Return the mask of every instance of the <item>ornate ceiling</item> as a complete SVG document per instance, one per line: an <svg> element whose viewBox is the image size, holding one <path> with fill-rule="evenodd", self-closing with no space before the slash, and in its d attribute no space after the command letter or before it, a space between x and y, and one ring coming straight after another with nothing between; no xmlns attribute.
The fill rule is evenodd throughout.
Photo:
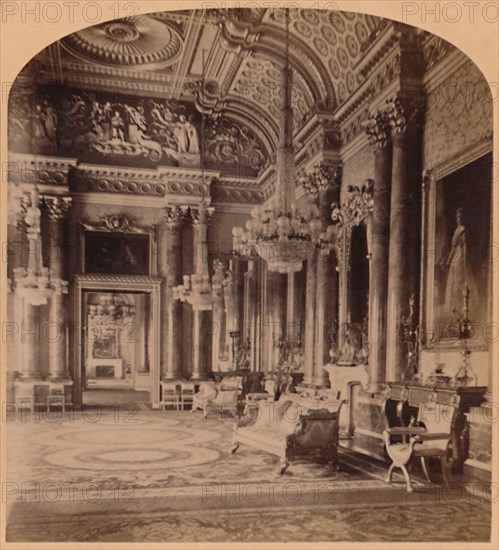
<svg viewBox="0 0 499 550"><path fill-rule="evenodd" d="M248 9L168 11L131 16L89 27L67 36L45 48L25 67L16 80L26 93L9 96L9 151L18 154L36 154L75 160L76 165L104 167L104 172L125 166L149 170L152 178L177 177L176 168L186 169L193 178L202 166L216 175L218 183L212 192L221 199L259 202L272 195L275 176L274 154L278 146L282 92L281 73L285 60L285 12L281 9ZM454 48L448 42L412 27L373 16L349 12L292 9L290 13L289 59L293 70L293 99L296 162L300 169L318 162L338 162L341 148L350 152L357 146L374 103L382 104L395 90L418 95L422 75ZM160 195L169 191L162 184L155 187L115 184L99 172L98 176L74 179L79 190L99 190Z"/></svg>
<svg viewBox="0 0 499 550"><path fill-rule="evenodd" d="M279 108L282 98L280 76L284 53L284 11L276 9L243 9L239 10L198 10L144 14L104 23L78 31L51 45L38 55L39 79L44 83L55 82L74 87L98 90L130 92L173 100L195 101L199 109L216 114L223 111L260 134L270 150L275 148L278 132ZM320 106L330 111L342 103L362 81L363 77L357 69L357 63L367 43L385 23L382 19L358 13L290 9L290 55L294 73L293 93L296 130L302 125L313 110ZM199 93L203 69L203 57L206 69L204 93Z"/></svg>

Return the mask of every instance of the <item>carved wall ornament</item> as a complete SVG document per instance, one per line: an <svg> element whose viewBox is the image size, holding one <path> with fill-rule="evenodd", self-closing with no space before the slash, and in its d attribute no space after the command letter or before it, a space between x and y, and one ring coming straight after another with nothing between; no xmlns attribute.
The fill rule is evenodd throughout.
<svg viewBox="0 0 499 550"><path fill-rule="evenodd" d="M100 223L95 223L80 221L81 224L84 229L91 231L107 231L112 232L135 233L149 233L154 230L154 226L145 227L137 225L133 219L124 214L111 214L113 215L106 216L102 218Z"/></svg>
<svg viewBox="0 0 499 550"><path fill-rule="evenodd" d="M373 209L373 199L374 181L369 179L361 186L348 185L347 190L349 194L340 207L337 203L333 203L331 217L334 223L338 223L342 226L356 226L364 222L372 215Z"/></svg>
<svg viewBox="0 0 499 550"><path fill-rule="evenodd" d="M373 208L373 199L374 181L369 179L361 186L348 185L347 189L349 195L340 207L337 202L332 204L332 211L331 218L334 224L339 224L338 235L336 241L336 255L341 266L346 267L347 271L350 269L350 259L351 235L353 228L361 224L365 224L368 249L368 253L370 253L371 247L371 223Z"/></svg>
<svg viewBox="0 0 499 550"><path fill-rule="evenodd" d="M340 188L342 171L342 165L339 161L338 163L318 162L313 167L306 171L302 169L298 173L298 182L305 190L308 195L315 201L320 195L329 190L337 190Z"/></svg>
<svg viewBox="0 0 499 550"><path fill-rule="evenodd" d="M206 162L217 166L232 165L244 165L258 171L263 167L266 161L266 156L261 145L257 140L255 136L249 129L226 118L222 118L217 120L215 124L210 125L207 130L206 141Z"/></svg>

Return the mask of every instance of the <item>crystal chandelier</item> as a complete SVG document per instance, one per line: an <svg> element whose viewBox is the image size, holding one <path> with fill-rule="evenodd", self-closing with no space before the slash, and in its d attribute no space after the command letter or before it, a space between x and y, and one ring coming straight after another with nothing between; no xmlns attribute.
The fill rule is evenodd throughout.
<svg viewBox="0 0 499 550"><path fill-rule="evenodd" d="M135 306L129 304L126 298L121 296L107 294L99 296L99 304L89 304L88 311L90 319L96 322L105 322L122 320L134 316L135 312Z"/></svg>
<svg viewBox="0 0 499 550"><path fill-rule="evenodd" d="M279 143L276 158L276 192L274 198L268 206L257 206L251 212L252 217L246 224L247 231L240 227L232 228L234 249L247 256L254 252L267 262L268 270L283 273L293 273L301 270L304 261L315 246L320 244L322 229L322 223L319 217L319 211L315 203L300 207L295 204L296 169L293 146L293 112L291 104L292 81L289 60L289 10L286 8L286 34L285 53L286 65L282 73L282 86L284 98L281 111Z"/></svg>

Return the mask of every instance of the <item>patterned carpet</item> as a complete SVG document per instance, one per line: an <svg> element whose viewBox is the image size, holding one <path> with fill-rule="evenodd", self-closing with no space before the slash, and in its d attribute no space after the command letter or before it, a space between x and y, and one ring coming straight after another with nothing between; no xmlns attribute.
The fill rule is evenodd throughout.
<svg viewBox="0 0 499 550"><path fill-rule="evenodd" d="M490 535L490 510L463 503L448 503L430 506L416 503L400 506L371 504L336 507L331 506L283 507L232 509L185 512L135 512L126 516L111 513L80 516L77 520L66 521L57 518L49 522L32 520L28 531L26 523L11 519L8 528L8 541L101 542L217 542L225 541L240 542L377 542L381 541L404 542L488 542Z"/></svg>
<svg viewBox="0 0 499 550"><path fill-rule="evenodd" d="M242 445L234 455L228 453L234 424L231 418L212 417L202 422L199 413L169 411L161 413L119 407L115 409L79 411L59 417L12 417L7 425L9 481L7 535L9 541L261 541L360 541L365 540L486 541L490 532L490 509L483 504L462 499L456 502L429 502L418 493L406 494L401 476L395 476L395 485L383 483L387 466L369 462L344 451L340 456L340 468L338 472L318 460L293 462L283 477L275 475L278 458Z"/></svg>

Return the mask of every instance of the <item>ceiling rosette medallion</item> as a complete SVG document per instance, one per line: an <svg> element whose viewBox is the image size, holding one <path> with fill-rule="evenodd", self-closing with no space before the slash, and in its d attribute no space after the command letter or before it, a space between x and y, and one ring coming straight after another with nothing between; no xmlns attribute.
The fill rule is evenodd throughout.
<svg viewBox="0 0 499 550"><path fill-rule="evenodd" d="M176 61L182 49L183 42L181 36L175 28L167 23L147 15L138 15L104 23L81 30L66 37L62 41L63 45L72 53L85 60L109 65L136 66L143 68L148 65L164 67L170 65Z"/></svg>

